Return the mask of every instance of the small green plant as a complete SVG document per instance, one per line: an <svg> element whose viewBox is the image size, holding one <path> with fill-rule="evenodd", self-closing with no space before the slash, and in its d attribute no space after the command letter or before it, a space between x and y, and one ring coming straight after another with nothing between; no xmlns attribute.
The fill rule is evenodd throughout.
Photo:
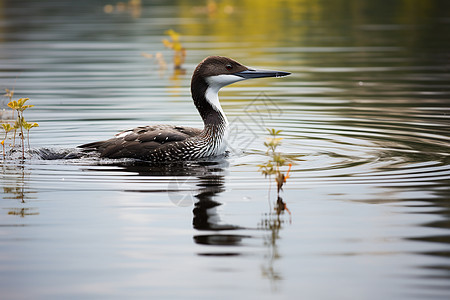
<svg viewBox="0 0 450 300"><path fill-rule="evenodd" d="M39 127L39 124L35 122L33 123L29 123L24 120L23 121L22 127L26 130L27 130L27 136L28 148L30 151L30 140L29 138L30 134L30 130L35 127Z"/></svg>
<svg viewBox="0 0 450 300"><path fill-rule="evenodd" d="M149 59L154 59L158 65L160 71L163 71L167 69L167 64L164 59L163 55L161 52L157 52L155 55L147 53L141 53L142 56Z"/></svg>
<svg viewBox="0 0 450 300"><path fill-rule="evenodd" d="M269 158L267 162L263 164L258 165L260 172L271 180L271 176L274 175L277 186L277 202L276 209L278 213L285 210L289 211L285 204L280 196L280 191L282 191L283 187L287 180L290 176L289 173L291 169L292 165L286 157L281 152L277 152L277 147L281 145L282 138L278 135L283 131L272 129L267 129L270 135L264 144L267 148L266 154ZM288 169L286 173L282 172L282 167L287 165Z"/></svg>
<svg viewBox="0 0 450 300"><path fill-rule="evenodd" d="M8 133L14 129L14 128L11 124L7 123L3 123L2 126L5 132L5 136L1 143L3 150L3 158L7 157L6 156L6 148L5 143L7 139L8 135Z"/></svg>
<svg viewBox="0 0 450 300"><path fill-rule="evenodd" d="M28 148L30 149L29 135L31 128L38 127L38 123L29 123L25 120L24 115L24 111L29 108L34 107L34 105L29 105L25 103L30 99L28 98L21 98L17 100L12 100L15 91L6 90L6 95L9 99L8 107L12 109L15 112L17 112L17 117L13 126L9 123L3 123L2 126L5 132L5 138L1 142L3 149L3 157L7 156L6 155L6 147L5 143L7 142L8 134L10 131L14 130L13 142L12 147L13 149L15 146L15 140L18 129L19 131L19 135L21 139L22 159L26 158L25 157L25 140L24 129L27 133Z"/></svg>
<svg viewBox="0 0 450 300"><path fill-rule="evenodd" d="M182 45L180 41L180 34L171 29L165 32L169 37L171 39L165 39L162 41L165 47L169 48L175 51L173 60L175 69L182 69L182 65L185 61L186 55L186 50Z"/></svg>
<svg viewBox="0 0 450 300"><path fill-rule="evenodd" d="M137 18L141 17L142 9L142 0L130 0L127 2L122 1L115 4L107 4L103 7L104 13L108 14L115 13L130 13L132 17Z"/></svg>

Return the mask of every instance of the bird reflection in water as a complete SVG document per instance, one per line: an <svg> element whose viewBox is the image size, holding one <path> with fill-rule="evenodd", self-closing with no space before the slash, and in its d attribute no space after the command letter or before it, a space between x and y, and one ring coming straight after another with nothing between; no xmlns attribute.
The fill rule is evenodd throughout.
<svg viewBox="0 0 450 300"><path fill-rule="evenodd" d="M194 205L193 214L193 227L200 232L205 233L194 235L193 239L195 243L203 245L230 246L241 246L243 240L252 237L248 235L244 235L225 233L222 231L245 230L245 228L236 225L226 224L222 223L216 208L223 204L213 199L225 190L224 186L226 169L228 168L228 161L223 157L213 157L215 158L205 159L200 161L163 164L156 164L143 161L130 161L114 163L114 162L108 164L106 160L100 165L101 169L94 166L84 169L89 171L128 172L136 174L142 178L148 177L148 181L155 181L155 177L170 177L166 190L161 188L160 184L157 189L146 189L140 188L126 191L151 193L154 192L167 192L169 200L176 206L189 206ZM199 255L229 256L234 255L240 255L240 252L231 252L215 252L199 253Z"/></svg>
<svg viewBox="0 0 450 300"><path fill-rule="evenodd" d="M199 253L199 255L206 256L236 256L242 253L237 250L230 250L230 246L242 246L245 239L253 238L251 235L231 234L229 232L235 230L248 230L250 229L234 225L222 223L216 209L222 204L214 200L214 196L224 191L224 175L210 175L199 176L198 181L199 193L194 196L198 199L193 210L193 224L194 228L200 231L209 231L209 234L200 234L194 236L194 240L197 244L219 246L225 246L226 251L217 251L217 248L208 252ZM289 224L291 221L291 214L281 196L278 196L273 209L269 206L269 212L263 215L262 221L258 224L258 229L262 230L266 233L263 236L264 244L266 251L261 267L262 276L270 281L273 290L278 290L278 284L282 278L281 274L276 267L276 263L281 257L278 249L277 242L280 237L280 232L287 221L283 217L286 211L289 213Z"/></svg>
<svg viewBox="0 0 450 300"><path fill-rule="evenodd" d="M212 251L200 253L199 255L208 256L233 256L240 255L239 251L230 251L230 246L241 246L244 240L252 237L251 235L229 234L230 230L248 229L236 225L222 224L216 208L222 204L212 199L218 194L224 191L224 175L210 175L198 176L198 182L199 192L195 197L199 200L195 203L193 223L194 228L201 231L207 231L215 233L194 235L194 240L197 244L219 246L227 246L225 251ZM280 237L280 232L286 222L285 218L283 218L285 212L289 212L289 224L291 221L291 214L279 193L273 210L269 205L269 212L263 215L262 221L258 224L258 229L262 230L267 233L263 235L264 245L267 250L261 268L262 276L270 281L273 290L277 290L282 276L276 267L276 263L281 257L278 249L277 242ZM228 232L225 235L224 231Z"/></svg>
<svg viewBox="0 0 450 300"><path fill-rule="evenodd" d="M216 195L224 191L224 176L216 174L206 174L208 175L199 176L197 186L199 187L198 194L194 196L199 200L194 204L193 215L193 227L200 231L209 231L213 233L195 235L194 238L195 243L203 245L228 246L237 246L241 245L243 240L252 236L247 235L219 233L223 231L246 229L236 225L222 223L216 208L222 204L212 199L216 196ZM239 255L239 252L226 251L216 252L203 252L198 255L211 256L232 256Z"/></svg>
<svg viewBox="0 0 450 300"><path fill-rule="evenodd" d="M250 234L242 234L243 231L248 232L254 231L256 228L248 228L238 225L223 223L217 210L222 204L216 199L219 194L225 191L225 175L228 164L224 158L223 160L219 160L174 164L156 165L138 161L126 164L117 164L112 168L107 168L103 165L100 171L117 172L129 172L136 173L140 176L150 176L154 178L160 176L173 177L168 189L148 190L142 189L138 192L168 192L170 201L174 204L180 206L194 205L193 212L193 228L197 230L193 238L196 244L215 247L202 247L202 251L197 254L203 256L238 256L244 253L243 247L245 241L257 237ZM262 263L262 275L270 280L273 286L282 278L281 274L276 270L275 263L281 257L278 250L277 241L280 237L280 232L286 222L283 216L287 209L282 197L278 197L274 207L268 207L269 212L264 214L261 221L257 225L257 230L264 231L263 237L264 245L267 250ZM188 194L193 193L192 199L182 201L180 197ZM92 168L93 172L100 169Z"/></svg>

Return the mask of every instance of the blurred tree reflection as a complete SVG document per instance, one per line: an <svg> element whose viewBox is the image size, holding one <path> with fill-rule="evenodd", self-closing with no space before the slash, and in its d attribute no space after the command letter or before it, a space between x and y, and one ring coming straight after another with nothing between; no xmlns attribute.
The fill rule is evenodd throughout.
<svg viewBox="0 0 450 300"><path fill-rule="evenodd" d="M212 1L216 4L205 1L203 6L193 6L192 1L178 0L179 14L181 18L191 18L199 21L183 25L181 32L185 35L211 37L220 41L219 48L224 51L223 43L238 43L246 48L246 56L249 48L253 54L267 52L267 47L275 47L279 45L286 45L303 47L320 46L339 46L386 45L387 41L385 35L397 37L388 41L395 41L397 46L412 47L427 47L437 36L442 38L449 35L450 31L448 24L448 11L450 11L450 1L436 0L425 1L421 0L289 0L280 1L262 0L246 0L240 1L234 0Z"/></svg>

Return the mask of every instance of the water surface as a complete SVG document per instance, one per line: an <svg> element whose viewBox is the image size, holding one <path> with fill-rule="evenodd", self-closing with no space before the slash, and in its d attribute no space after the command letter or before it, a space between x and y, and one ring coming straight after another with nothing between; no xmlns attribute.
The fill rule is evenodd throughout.
<svg viewBox="0 0 450 300"><path fill-rule="evenodd" d="M28 120L40 123L31 133L32 152L23 163L16 154L1 162L0 239L0 288L4 299L152 298L163 299L228 299L238 296L253 299L331 299L446 299L449 293L450 265L449 202L450 194L449 60L450 8L446 1L221 1L208 7L205 1L143 1L141 6L105 13L105 1L4 1L0 1L0 88L15 88L16 97L29 97L36 107L25 112ZM94 157L73 158L78 144L108 138L120 130L147 124L166 123L199 127L203 126L189 96L190 75L197 64L208 55L227 55L249 66L293 72L289 77L247 81L224 88L219 96L232 128L229 156L179 165L155 166L144 162L100 160ZM290 213L274 215L275 188L258 171L258 165L266 161L264 142L267 135L265 128L281 129L284 140L280 150L296 160L282 194ZM171 28L179 32L188 57L181 71L173 71L172 51L163 47L164 32ZM141 53L162 53L169 65L165 71ZM6 107L7 97L1 98L2 108Z"/></svg>

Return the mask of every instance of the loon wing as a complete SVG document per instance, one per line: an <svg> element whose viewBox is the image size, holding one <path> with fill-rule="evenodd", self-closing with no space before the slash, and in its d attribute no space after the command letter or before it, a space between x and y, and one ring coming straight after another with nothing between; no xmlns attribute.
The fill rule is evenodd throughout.
<svg viewBox="0 0 450 300"><path fill-rule="evenodd" d="M114 158L142 158L147 156L153 151L163 147L168 144L176 142L180 142L191 137L197 136L203 130L195 128L181 126L163 125L157 125L153 126L143 126L123 131L117 134L112 138L107 140L90 143L78 146L86 151L95 151L99 152L101 157Z"/></svg>

